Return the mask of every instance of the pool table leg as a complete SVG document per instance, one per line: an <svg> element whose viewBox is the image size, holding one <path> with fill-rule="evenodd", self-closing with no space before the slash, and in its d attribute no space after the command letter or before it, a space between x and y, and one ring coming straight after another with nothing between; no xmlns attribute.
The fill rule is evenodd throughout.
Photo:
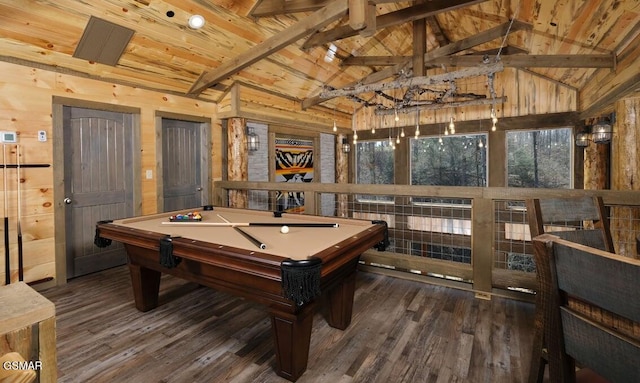
<svg viewBox="0 0 640 383"><path fill-rule="evenodd" d="M350 324L352 317L352 313L356 281L356 272L354 271L346 277L336 286L327 291L326 294L327 305L328 311L326 320L330 326L344 331Z"/></svg>
<svg viewBox="0 0 640 383"><path fill-rule="evenodd" d="M301 308L296 314L273 310L270 311L276 358L276 373L281 376L291 381L295 381L303 374L307 367L311 334L315 303L310 303Z"/></svg>
<svg viewBox="0 0 640 383"><path fill-rule="evenodd" d="M129 264L131 279L133 289L136 308L144 313L158 306L158 297L161 273L157 271L133 264Z"/></svg>

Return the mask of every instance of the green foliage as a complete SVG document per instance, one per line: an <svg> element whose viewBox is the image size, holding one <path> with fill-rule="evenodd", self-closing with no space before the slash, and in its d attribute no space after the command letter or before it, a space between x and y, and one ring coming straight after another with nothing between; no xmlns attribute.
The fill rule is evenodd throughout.
<svg viewBox="0 0 640 383"><path fill-rule="evenodd" d="M411 183L415 185L468 186L486 186L487 171L486 140L486 135L480 134L478 135L434 137L415 139L411 141Z"/></svg>
<svg viewBox="0 0 640 383"><path fill-rule="evenodd" d="M571 188L572 136L570 127L561 129L555 129L528 131L513 131L507 133L507 147L508 159L507 163L508 179L508 187L554 188Z"/></svg>

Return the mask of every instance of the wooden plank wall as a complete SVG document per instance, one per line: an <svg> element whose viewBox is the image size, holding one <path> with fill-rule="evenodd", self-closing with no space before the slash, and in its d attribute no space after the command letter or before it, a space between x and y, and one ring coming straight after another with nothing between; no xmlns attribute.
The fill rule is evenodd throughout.
<svg viewBox="0 0 640 383"><path fill-rule="evenodd" d="M63 195L54 195L54 141L60 137L54 137L52 125L52 97L70 98L120 107L138 108L140 112L141 138L142 146L140 150L142 168L138 169L141 186L142 214L156 213L157 188L155 176L160 169L156 169L155 115L157 111L167 112L212 119L213 179L221 179L221 155L216 149L221 148L220 126L216 118L216 105L209 102L82 78L4 62L0 62L0 71L3 75L3 81L0 87L0 131L14 131L18 133L18 142L21 146L22 163L39 163L52 165L47 168L23 169L21 176L22 213L21 222L24 245L25 282L33 281L56 276L55 259L56 244L54 238L54 211L61 208ZM12 259L13 280L17 281L17 260L16 203L9 203L10 229L10 240ZM38 142L37 135L39 130L45 131L49 139L45 142ZM11 190L15 190L16 180L10 171L7 178ZM4 255L0 260L0 280L5 281ZM153 169L154 179L147 180L143 174L146 169ZM9 201L16 201L16 193L8 193Z"/></svg>

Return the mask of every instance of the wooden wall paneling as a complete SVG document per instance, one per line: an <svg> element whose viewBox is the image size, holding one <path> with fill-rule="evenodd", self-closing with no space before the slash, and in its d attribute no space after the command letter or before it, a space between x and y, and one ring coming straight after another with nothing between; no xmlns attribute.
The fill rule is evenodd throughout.
<svg viewBox="0 0 640 383"><path fill-rule="evenodd" d="M247 160L248 156L246 138L246 120L242 118L230 118L227 128L228 153L227 158L232 160L227 161L228 179L232 181L247 181L248 173L248 165ZM246 208L248 205L248 191L232 190L229 194L229 206L239 208Z"/></svg>
<svg viewBox="0 0 640 383"><path fill-rule="evenodd" d="M640 197L640 153L640 97L634 97L618 101L615 106L616 121L613 127L611 166L611 189L636 191ZM620 248L616 248L616 253L625 256L639 258L635 245L635 239L640 233L640 209L636 208L613 207L611 213L612 217L611 224L612 237L615 243L625 243Z"/></svg>
<svg viewBox="0 0 640 383"><path fill-rule="evenodd" d="M64 214L61 206L63 179L62 168L57 166L62 160L63 143L60 139L62 130L61 110L57 109L55 102L71 102L73 106L90 107L101 104L111 110L139 113L140 140L144 144L139 148L140 164L135 187L140 189L138 193L140 212L145 213L156 213L156 179L146 180L143 175L145 169L153 169L155 175L157 168L155 153L155 111L161 111L196 116L209 119L216 119L216 104L201 100L154 92L143 89L95 80L2 61L0 65L0 72L5 74L0 92L0 123L5 131L17 131L24 163L37 163L50 164L51 168L23 169L22 200L22 225L23 231L26 281L39 280L52 277L57 278L53 283L65 283L64 250ZM37 142L38 130L44 130L47 134L47 142ZM212 160L213 168L221 169L221 158L213 156ZM45 283L36 286L42 289L51 286ZM17 217L11 216L13 223Z"/></svg>
<svg viewBox="0 0 640 383"><path fill-rule="evenodd" d="M584 179L584 189L595 190L603 190L609 188L610 172L610 146L606 145L589 142L589 145L584 149L584 171L583 175ZM575 147L575 150L582 150L578 147Z"/></svg>
<svg viewBox="0 0 640 383"><path fill-rule="evenodd" d="M348 176L349 156L355 156L355 148L349 153L345 153L342 149L343 140L348 140L348 137L344 134L338 134L335 136L336 140L336 163L335 165L336 183L340 183L345 184L349 182ZM340 217L348 217L348 194L337 194L337 210L336 215Z"/></svg>
<svg viewBox="0 0 640 383"><path fill-rule="evenodd" d="M590 79L580 91L578 95L578 102L581 108L582 116L587 119L598 113L613 111L615 102L638 91L638 85L640 82L640 74L638 71L638 57L640 57L640 34L638 34L633 41L628 44L623 51L618 53L618 58L615 70L605 69L599 69L592 75Z"/></svg>

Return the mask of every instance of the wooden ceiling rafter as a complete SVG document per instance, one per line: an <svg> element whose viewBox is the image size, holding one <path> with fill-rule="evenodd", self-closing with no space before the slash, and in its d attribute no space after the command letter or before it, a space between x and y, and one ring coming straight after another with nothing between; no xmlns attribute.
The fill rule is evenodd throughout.
<svg viewBox="0 0 640 383"><path fill-rule="evenodd" d="M448 56L503 37L508 31L513 32L523 30L530 30L532 26L526 23L515 20L513 23L506 22L495 27L465 39L457 41L425 53L425 65L433 65L428 61L441 57ZM355 86L371 84L387 79L401 73L407 73L413 70L413 64L412 57L406 57L404 61L371 74L359 81L347 85L342 89L348 89ZM315 96L302 100L302 110L333 98L334 97L327 97L327 92L322 96ZM335 90L330 94L337 94Z"/></svg>
<svg viewBox="0 0 640 383"><path fill-rule="evenodd" d="M505 67L524 68L542 67L549 68L615 68L615 59L614 55L600 54L545 55L508 55L503 52L500 58ZM410 56L350 56L343 61L341 65L348 66L386 66L393 65L404 62L412 57ZM432 67L437 67L441 65L452 66L475 66L485 61L489 54L470 54L468 55L455 55L433 58L429 61Z"/></svg>
<svg viewBox="0 0 640 383"><path fill-rule="evenodd" d="M203 72L190 89L187 94L193 95L198 94L228 77L281 49L316 30L320 29L341 18L347 14L348 6L347 2L341 1L334 1L324 7L289 27L265 40L261 43L222 64L213 71Z"/></svg>
<svg viewBox="0 0 640 383"><path fill-rule="evenodd" d="M383 29L431 16L463 7L484 2L488 0L434 0L426 3L410 6L397 11L381 15L376 17L376 29ZM302 49L309 49L321 45L357 35L359 32L353 29L348 25L342 25L333 29L316 33L310 37L302 44Z"/></svg>

